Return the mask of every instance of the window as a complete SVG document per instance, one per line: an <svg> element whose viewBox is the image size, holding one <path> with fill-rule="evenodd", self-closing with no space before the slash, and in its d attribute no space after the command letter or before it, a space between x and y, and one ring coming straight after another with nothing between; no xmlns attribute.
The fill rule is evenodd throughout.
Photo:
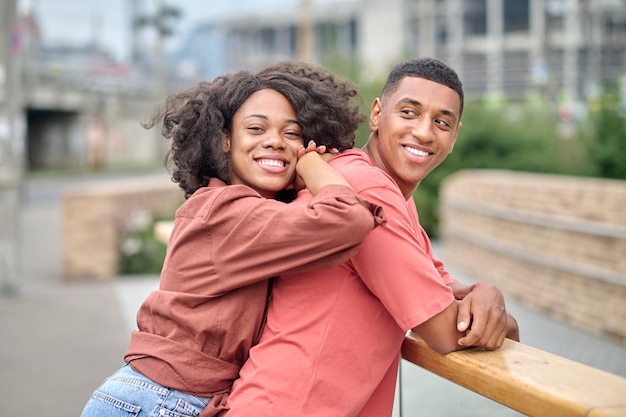
<svg viewBox="0 0 626 417"><path fill-rule="evenodd" d="M529 0L504 0L504 32L528 31L529 27Z"/></svg>
<svg viewBox="0 0 626 417"><path fill-rule="evenodd" d="M464 4L465 8L464 13L464 26L465 34L474 35L483 35L487 33L486 0L465 0Z"/></svg>

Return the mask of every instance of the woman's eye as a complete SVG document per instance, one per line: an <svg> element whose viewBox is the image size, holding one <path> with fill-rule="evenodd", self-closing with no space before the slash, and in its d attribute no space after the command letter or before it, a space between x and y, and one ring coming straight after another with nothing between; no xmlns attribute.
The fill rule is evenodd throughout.
<svg viewBox="0 0 626 417"><path fill-rule="evenodd" d="M301 136L300 132L296 131L288 131L284 133L286 134L284 135L290 136L294 138L300 138Z"/></svg>

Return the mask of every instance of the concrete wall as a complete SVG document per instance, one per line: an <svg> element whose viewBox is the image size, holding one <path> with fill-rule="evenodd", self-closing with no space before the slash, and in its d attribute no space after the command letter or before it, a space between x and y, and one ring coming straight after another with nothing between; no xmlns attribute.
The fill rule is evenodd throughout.
<svg viewBox="0 0 626 417"><path fill-rule="evenodd" d="M107 280L115 278L118 274L120 239L122 233L133 228L137 222L144 222L152 216L171 216L183 201L183 191L165 176L164 178L145 178L130 180L117 180L104 183L87 183L73 186L64 190L62 198L63 266L65 279L71 280L90 279Z"/></svg>
<svg viewBox="0 0 626 417"><path fill-rule="evenodd" d="M496 284L507 296L514 297L531 306L589 331L610 336L626 345L626 181L622 181L485 170L459 172L445 181L441 191L441 233L448 261L464 270L474 278Z"/></svg>

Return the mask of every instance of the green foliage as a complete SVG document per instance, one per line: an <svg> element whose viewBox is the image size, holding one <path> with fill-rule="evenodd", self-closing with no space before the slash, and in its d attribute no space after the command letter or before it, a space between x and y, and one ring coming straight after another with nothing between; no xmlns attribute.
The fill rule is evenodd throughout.
<svg viewBox="0 0 626 417"><path fill-rule="evenodd" d="M598 177L620 179L626 180L626 108L618 102L617 96L611 95L605 95L600 101L592 106L591 119L592 132L586 143L586 150L593 169L593 174Z"/></svg>
<svg viewBox="0 0 626 417"><path fill-rule="evenodd" d="M445 170L456 170L464 168L481 168L553 173L562 173L566 171L566 154L563 150L563 142L557 129L556 115L547 115L543 112L510 105L497 110L487 109L480 105L470 104L463 117L463 124L454 151L445 163Z"/></svg>
<svg viewBox="0 0 626 417"><path fill-rule="evenodd" d="M154 225L159 220L154 218L151 214L144 212L135 212L130 214L129 218L120 232L119 243L119 259L118 270L121 275L146 274L159 274L162 268L166 252L166 244L155 238L154 233Z"/></svg>

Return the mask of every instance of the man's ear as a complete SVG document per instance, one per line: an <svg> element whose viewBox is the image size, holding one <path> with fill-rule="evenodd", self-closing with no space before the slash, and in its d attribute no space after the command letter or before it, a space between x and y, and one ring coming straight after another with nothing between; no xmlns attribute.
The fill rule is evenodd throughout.
<svg viewBox="0 0 626 417"><path fill-rule="evenodd" d="M452 141L448 155L452 153L452 152L458 136L458 134L462 126L462 124L463 123L459 122L455 132L454 137Z"/></svg>
<svg viewBox="0 0 626 417"><path fill-rule="evenodd" d="M382 110L382 103L380 98L376 98L372 103L370 111L369 124L370 130L373 132L378 132L379 124L380 114Z"/></svg>
<svg viewBox="0 0 626 417"><path fill-rule="evenodd" d="M223 130L221 142L222 140L222 148L223 152L227 153L230 151L231 143L231 138L230 134L226 131L224 131Z"/></svg>

